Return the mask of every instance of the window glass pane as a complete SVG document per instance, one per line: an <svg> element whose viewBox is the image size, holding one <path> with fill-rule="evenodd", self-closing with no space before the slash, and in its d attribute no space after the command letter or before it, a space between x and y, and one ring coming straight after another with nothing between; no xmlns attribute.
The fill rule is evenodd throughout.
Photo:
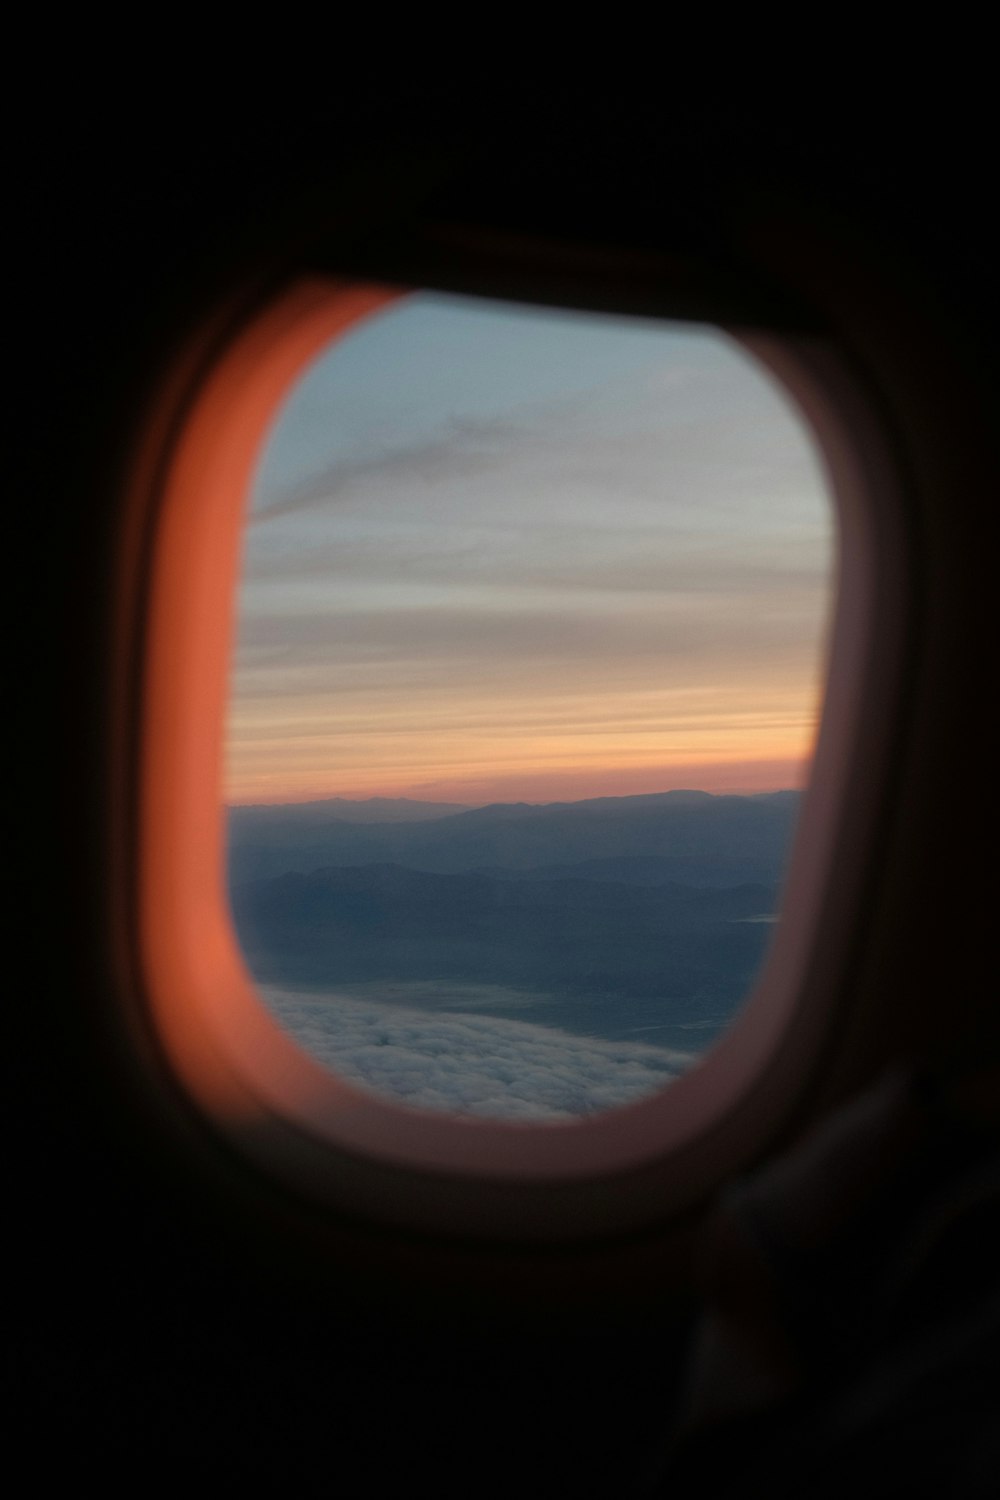
<svg viewBox="0 0 1000 1500"><path fill-rule="evenodd" d="M415 293L338 339L303 375L281 410L261 460L248 518L228 723L229 882L236 932L265 1004L310 1053L346 1078L415 1107L513 1119L559 1120L617 1106L669 1084L721 1034L750 992L775 928L785 867L817 723L834 566L834 512L812 439L781 387L739 344L715 329L505 306Z"/></svg>

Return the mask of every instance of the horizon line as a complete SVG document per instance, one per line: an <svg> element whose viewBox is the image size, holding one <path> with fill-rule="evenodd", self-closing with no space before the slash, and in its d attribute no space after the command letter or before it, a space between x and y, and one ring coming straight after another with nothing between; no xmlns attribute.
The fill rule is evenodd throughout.
<svg viewBox="0 0 1000 1500"><path fill-rule="evenodd" d="M805 789L800 786L781 786L764 790L729 790L712 792L691 786L665 788L657 791L632 793L604 793L576 798L557 798L535 801L525 798L462 802L446 798L406 796L389 796L377 793L364 797L349 797L338 794L312 795L295 798L277 798L265 800L222 800L225 808L297 806L328 802L342 802L355 807L374 802L400 802L431 806L450 806L458 810L477 810L491 806L521 806L544 807L602 800L635 800L672 795L694 795L716 799L726 797L758 798L793 793L799 794Z"/></svg>

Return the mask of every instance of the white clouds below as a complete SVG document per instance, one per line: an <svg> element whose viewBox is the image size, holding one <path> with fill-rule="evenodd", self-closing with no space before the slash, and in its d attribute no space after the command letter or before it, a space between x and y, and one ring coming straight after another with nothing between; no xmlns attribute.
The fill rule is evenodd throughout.
<svg viewBox="0 0 1000 1500"><path fill-rule="evenodd" d="M564 1120L618 1107L653 1093L678 1077L696 1061L695 1055L639 1043L619 1043L580 1036L536 1024L468 1014L434 1014L343 995L335 997L264 987L260 993L277 1020L314 1059L347 1080L406 1105L427 1110L512 1120Z"/></svg>

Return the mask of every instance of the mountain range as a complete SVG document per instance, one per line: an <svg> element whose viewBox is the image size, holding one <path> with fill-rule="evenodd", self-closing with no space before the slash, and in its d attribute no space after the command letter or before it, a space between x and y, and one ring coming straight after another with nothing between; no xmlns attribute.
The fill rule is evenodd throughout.
<svg viewBox="0 0 1000 1500"><path fill-rule="evenodd" d="M794 791L747 798L674 793L541 805L497 804L427 817L359 804L349 820L340 801L231 810L230 816L230 889L235 926L251 970L261 985L390 997L396 1005L476 1009L595 1037L700 1049L722 1030L750 988L770 940L799 797Z"/></svg>
<svg viewBox="0 0 1000 1500"><path fill-rule="evenodd" d="M233 807L228 818L230 883L325 867L390 863L443 874L475 869L531 870L549 865L564 867L594 860L657 860L661 878L698 886L721 886L755 882L773 884L781 880L799 803L799 793L790 791L754 796L714 796L703 792L673 791L665 793L545 804L505 803L426 816L420 802L346 804L339 799L302 804ZM386 807L398 809L391 818Z"/></svg>

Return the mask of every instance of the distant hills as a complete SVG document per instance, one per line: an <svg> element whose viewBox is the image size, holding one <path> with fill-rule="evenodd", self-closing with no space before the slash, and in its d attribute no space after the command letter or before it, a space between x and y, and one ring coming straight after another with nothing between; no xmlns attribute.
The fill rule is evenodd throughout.
<svg viewBox="0 0 1000 1500"><path fill-rule="evenodd" d="M230 817L238 822L245 819L252 824L263 826L280 823L293 823L300 826L317 825L337 821L353 823L420 822L470 810L472 805L446 802L428 802L405 798L374 798L359 800L337 797L289 804L248 804L230 809Z"/></svg>
<svg viewBox="0 0 1000 1500"><path fill-rule="evenodd" d="M441 874L481 869L526 871L551 865L563 868L590 860L658 860L658 877L703 887L781 881L800 798L794 790L757 796L713 796L703 792L673 791L668 793L534 805L516 802L427 815L432 804L381 801L350 803L340 799L312 803L232 808L228 820L231 884L331 866L394 864Z"/></svg>
<svg viewBox="0 0 1000 1500"><path fill-rule="evenodd" d="M229 820L231 901L238 934L252 971L261 984L385 999L422 1010L488 1009L494 1015L615 1041L638 1040L698 1051L723 1029L752 984L770 939L799 799L794 791L750 797L675 792L541 805L503 804L441 813L429 804L343 801L232 809Z"/></svg>

